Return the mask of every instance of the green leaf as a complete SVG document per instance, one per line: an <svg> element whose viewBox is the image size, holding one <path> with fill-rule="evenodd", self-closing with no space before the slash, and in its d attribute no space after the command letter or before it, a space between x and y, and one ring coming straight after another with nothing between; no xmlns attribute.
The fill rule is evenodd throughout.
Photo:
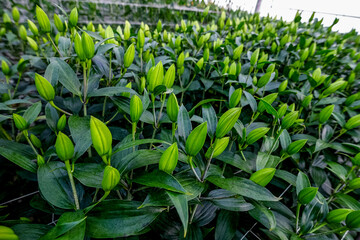
<svg viewBox="0 0 360 240"><path fill-rule="evenodd" d="M37 102L27 109L24 114L23 117L27 122L29 125L33 123L36 119L40 113L41 109L41 101Z"/></svg>
<svg viewBox="0 0 360 240"><path fill-rule="evenodd" d="M48 103L47 102L45 109L46 122L50 129L55 132L57 129L57 123L59 119L59 114L58 116L57 110Z"/></svg>
<svg viewBox="0 0 360 240"><path fill-rule="evenodd" d="M37 165L33 160L37 158L36 157L33 152L30 146L23 144L17 143L12 141L8 141L3 139L0 139L0 155L12 162L28 171L35 173L36 173L37 169Z"/></svg>
<svg viewBox="0 0 360 240"><path fill-rule="evenodd" d="M238 221L238 214L229 211L223 210L221 210L217 218L216 226L215 231L215 240L232 240L234 237L237 229Z"/></svg>
<svg viewBox="0 0 360 240"><path fill-rule="evenodd" d="M44 198L49 202L55 206L60 208L67 209L74 209L75 205L69 180L67 173L65 169L65 164L62 162L56 161L58 162L50 162L41 166L39 166L38 171L38 179L39 189Z"/></svg>
<svg viewBox="0 0 360 240"><path fill-rule="evenodd" d="M53 68L58 70L52 70L54 71L58 71L59 76L58 79L61 84L67 89L75 95L80 96L81 96L81 92L80 90L81 84L76 74L73 70L67 63L62 60L58 58L54 58L53 60L48 67L49 68Z"/></svg>
<svg viewBox="0 0 360 240"><path fill-rule="evenodd" d="M178 125L178 129L177 129L179 137L181 137L183 140L185 142L192 129L192 127L189 115L185 107L182 105L179 110L178 115L177 123Z"/></svg>
<svg viewBox="0 0 360 240"><path fill-rule="evenodd" d="M192 117L194 115L196 108L197 108L204 104L212 102L220 101L224 101L226 100L216 99L206 99L201 101L193 107L189 112L189 116Z"/></svg>
<svg viewBox="0 0 360 240"><path fill-rule="evenodd" d="M211 176L207 178L208 181L221 188L240 195L246 197L261 201L277 201L280 199L276 197L270 192L270 191L263 187L255 183L250 180L238 177L226 178L222 178L218 176Z"/></svg>
<svg viewBox="0 0 360 240"><path fill-rule="evenodd" d="M107 87L103 88L97 89L92 92L91 91L88 95L88 97L93 97L106 96L110 97L113 96L117 96L121 94L122 93L129 93L133 94L138 95L135 91L130 88L124 87Z"/></svg>
<svg viewBox="0 0 360 240"><path fill-rule="evenodd" d="M212 202L214 204L220 208L223 209L230 211L241 212L246 212L254 208L254 206L250 203L246 202L244 198L243 197L233 193L224 189L215 189L214 191L213 189L205 199Z"/></svg>
<svg viewBox="0 0 360 240"><path fill-rule="evenodd" d="M67 212L61 215L55 227L51 229L48 233L39 239L40 240L48 240L59 239L63 240L71 238L71 239L76 240L83 240L85 236L85 228L86 226L85 221L86 217L82 211L78 211L76 212Z"/></svg>
<svg viewBox="0 0 360 240"><path fill-rule="evenodd" d="M89 212L86 222L86 235L93 238L112 238L125 237L137 235L156 219L155 218L165 209L150 207L139 209L136 208L142 203L136 201L114 200L105 200Z"/></svg>
<svg viewBox="0 0 360 240"><path fill-rule="evenodd" d="M205 123L206 120L207 124L207 132L211 139L213 139L215 135L217 124L217 120L216 113L213 107L209 104L204 104L202 107L202 116Z"/></svg>
<svg viewBox="0 0 360 240"><path fill-rule="evenodd" d="M142 140L137 140L130 142L118 144L114 147L112 155L113 155L118 152L121 151L125 150L134 146L142 145L143 144L156 143L160 143L170 145L172 144L167 142L166 141L154 139L140 139Z"/></svg>
<svg viewBox="0 0 360 240"><path fill-rule="evenodd" d="M78 163L80 164L75 164L74 172L73 173L75 178L79 180L82 184L88 187L101 188L102 186L103 175L105 167L105 165L104 164L96 163Z"/></svg>
<svg viewBox="0 0 360 240"><path fill-rule="evenodd" d="M13 226L12 227L12 228L16 235L22 240L31 240L38 239L45 234L51 229L51 226L50 225L40 224L17 224Z"/></svg>
<svg viewBox="0 0 360 240"><path fill-rule="evenodd" d="M155 170L155 171L148 173L146 173L141 176L134 179L133 182L147 186L152 187L162 188L171 191L185 194L186 192L185 190L178 181L175 177L164 172L159 170Z"/></svg>
<svg viewBox="0 0 360 240"><path fill-rule="evenodd" d="M188 205L186 195L178 193L175 193L170 191L166 191L166 192L170 198L174 205L177 211L183 226L184 230L184 237L186 236L187 232L189 216Z"/></svg>
<svg viewBox="0 0 360 240"><path fill-rule="evenodd" d="M296 190L297 196L301 190L307 187L308 187L312 186L310 185L310 181L307 176L307 175L300 171L299 172L297 176L296 183Z"/></svg>
<svg viewBox="0 0 360 240"><path fill-rule="evenodd" d="M278 118L278 114L274 107L273 106L263 99L259 98L259 99L264 105L267 112L272 115L276 118Z"/></svg>
<svg viewBox="0 0 360 240"><path fill-rule="evenodd" d="M92 143L92 141L90 131L90 117L81 117L73 115L69 117L68 123L70 130L73 141L74 139L75 145L75 152L74 159L77 159L83 155L90 147Z"/></svg>
<svg viewBox="0 0 360 240"><path fill-rule="evenodd" d="M253 204L255 208L249 211L249 214L255 219L262 224L271 231L272 230L276 228L276 219L272 211L270 210L266 207L254 201L251 203Z"/></svg>
<svg viewBox="0 0 360 240"><path fill-rule="evenodd" d="M346 177L348 172L343 166L337 163L328 161L329 162L325 162L331 167L329 168L327 168L343 181L345 182L346 181Z"/></svg>

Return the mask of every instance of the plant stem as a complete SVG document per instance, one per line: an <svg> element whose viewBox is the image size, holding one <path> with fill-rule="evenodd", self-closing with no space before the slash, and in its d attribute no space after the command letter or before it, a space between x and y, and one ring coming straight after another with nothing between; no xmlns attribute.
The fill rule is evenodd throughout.
<svg viewBox="0 0 360 240"><path fill-rule="evenodd" d="M52 101L49 102L51 106L52 106L57 110L61 112L70 116L72 116L72 114L56 106L54 102Z"/></svg>
<svg viewBox="0 0 360 240"><path fill-rule="evenodd" d="M12 98L16 97L15 96L15 94L17 90L20 83L21 77L22 77L22 73L19 73L19 77L16 85L13 93L13 97Z"/></svg>
<svg viewBox="0 0 360 240"><path fill-rule="evenodd" d="M51 42L53 46L56 50L61 58L62 57L63 57L59 50L53 41L50 35L50 33L47 33L47 36L48 38Z"/></svg>
<svg viewBox="0 0 360 240"><path fill-rule="evenodd" d="M284 129L281 129L279 133L278 133L272 146L268 154L268 155L272 155L271 154L273 151L279 138L282 133Z"/></svg>
<svg viewBox="0 0 360 240"><path fill-rule="evenodd" d="M166 94L165 94L160 97L160 98L162 105L161 103L160 113L159 111L158 118L156 124L156 128L160 127L159 126L159 124L161 117L164 105L166 98Z"/></svg>
<svg viewBox="0 0 360 240"><path fill-rule="evenodd" d="M306 238L311 237L311 238L319 236L326 235L333 233L334 233L345 230L348 228L345 226L342 227L338 228L330 231L318 233L319 234L315 234L303 236L303 238Z"/></svg>
<svg viewBox="0 0 360 240"><path fill-rule="evenodd" d="M33 145L31 141L28 136L28 132L29 131L26 130L22 131L27 141L36 155L38 155L38 153L36 149Z"/></svg>
<svg viewBox="0 0 360 240"><path fill-rule="evenodd" d="M296 225L295 232L298 233L298 229L299 217L301 206L301 204L299 203L297 204L296 217Z"/></svg>
<svg viewBox="0 0 360 240"><path fill-rule="evenodd" d="M74 200L75 202L76 210L79 210L80 208L79 202L76 189L75 183L73 177L69 160L67 160L66 159L65 164L68 174L72 189L73 193Z"/></svg>
<svg viewBox="0 0 360 240"><path fill-rule="evenodd" d="M87 80L86 63L84 62L82 63L83 67L83 83L84 93L83 106L84 116L87 116L87 110L86 106L87 96Z"/></svg>
<svg viewBox="0 0 360 240"><path fill-rule="evenodd" d="M11 95L12 97L11 93L10 86L11 88L9 78L7 75L5 77L7 85L9 85L8 88L9 86L8 90L8 94L10 99L12 98Z"/></svg>
<svg viewBox="0 0 360 240"><path fill-rule="evenodd" d="M196 172L196 171L193 164L192 157L193 156L188 156L188 162L191 168L191 169L198 180L198 181L202 182L202 181Z"/></svg>
<svg viewBox="0 0 360 240"><path fill-rule="evenodd" d="M173 122L172 125L172 141L175 142L175 138L176 126L176 122Z"/></svg>
<svg viewBox="0 0 360 240"><path fill-rule="evenodd" d="M325 222L321 224L312 229L309 233L311 233L315 232L319 229L325 226L326 225L328 224Z"/></svg>
<svg viewBox="0 0 360 240"><path fill-rule="evenodd" d="M203 182L209 169L213 155L213 154L215 150L215 149L214 147L211 153L210 157L207 162L207 164L205 170L202 175L201 177L201 181Z"/></svg>
<svg viewBox="0 0 360 240"><path fill-rule="evenodd" d="M135 143L136 138L135 140L136 128L137 124L138 123L134 122L132 124L132 139ZM135 152L135 146L133 146L133 152Z"/></svg>

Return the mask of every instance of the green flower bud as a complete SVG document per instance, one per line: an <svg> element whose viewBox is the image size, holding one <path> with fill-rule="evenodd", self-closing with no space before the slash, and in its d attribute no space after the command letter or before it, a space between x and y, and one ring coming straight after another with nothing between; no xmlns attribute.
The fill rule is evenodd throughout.
<svg viewBox="0 0 360 240"><path fill-rule="evenodd" d="M274 72L275 68L275 64L270 64L267 68L266 70L267 74L269 71L270 73Z"/></svg>
<svg viewBox="0 0 360 240"><path fill-rule="evenodd" d="M163 72L163 66L161 60L155 67L151 73L150 77L149 82L148 88L150 92L153 92L155 88L156 87L163 84L164 73Z"/></svg>
<svg viewBox="0 0 360 240"><path fill-rule="evenodd" d="M282 104L280 108L278 110L278 117L280 118L284 116L287 110L288 106L285 102L284 104Z"/></svg>
<svg viewBox="0 0 360 240"><path fill-rule="evenodd" d="M81 41L83 50L85 54L87 59L92 59L94 55L95 51L94 41L93 40L91 36L89 35L84 31L82 34Z"/></svg>
<svg viewBox="0 0 360 240"><path fill-rule="evenodd" d="M183 65L178 71L181 76L184 72L184 68L185 69Z"/></svg>
<svg viewBox="0 0 360 240"><path fill-rule="evenodd" d="M309 54L309 50L307 47L302 53L300 57L300 61L303 62L308 58Z"/></svg>
<svg viewBox="0 0 360 240"><path fill-rule="evenodd" d="M228 65L230 62L230 58L228 57L226 57L223 62L224 65Z"/></svg>
<svg viewBox="0 0 360 240"><path fill-rule="evenodd" d="M45 164L45 161L43 156L39 155L37 155L37 162L38 166L41 166Z"/></svg>
<svg viewBox="0 0 360 240"><path fill-rule="evenodd" d="M84 51L83 48L81 38L79 34L77 33L75 34L74 45L75 51L77 55L80 60L80 61L84 61L86 60L86 56Z"/></svg>
<svg viewBox="0 0 360 240"><path fill-rule="evenodd" d="M145 88L146 84L146 80L144 76L142 78L141 76L140 82L140 86L139 90L140 94L142 94Z"/></svg>
<svg viewBox="0 0 360 240"><path fill-rule="evenodd" d="M184 20L182 18L181 23L181 28L182 32L185 32L186 30L186 24Z"/></svg>
<svg viewBox="0 0 360 240"><path fill-rule="evenodd" d="M169 174L172 174L176 167L178 160L178 147L176 142L174 143L164 151L159 161L159 170L161 170Z"/></svg>
<svg viewBox="0 0 360 240"><path fill-rule="evenodd" d="M265 127L261 127L256 129L255 129L250 132L246 138L246 142L249 146L250 145L254 143L265 136L266 134L270 129L270 128Z"/></svg>
<svg viewBox="0 0 360 240"><path fill-rule="evenodd" d="M113 30L111 26L108 26L105 31L105 37L106 39L108 38L112 38L108 40L106 42L106 43L111 44L116 44L116 42L114 38L114 34Z"/></svg>
<svg viewBox="0 0 360 240"><path fill-rule="evenodd" d="M261 186L265 187L272 179L276 171L276 169L274 168L264 168L262 169L257 171L251 175L250 180L256 183Z"/></svg>
<svg viewBox="0 0 360 240"><path fill-rule="evenodd" d="M78 11L76 7L72 9L69 16L69 23L71 27L76 27L76 26L78 22Z"/></svg>
<svg viewBox="0 0 360 240"><path fill-rule="evenodd" d="M359 153L357 154L356 154L354 158L352 160L353 165L360 166L360 153Z"/></svg>
<svg viewBox="0 0 360 240"><path fill-rule="evenodd" d="M234 76L236 77L237 67L235 62L233 62L230 66L229 71L229 75Z"/></svg>
<svg viewBox="0 0 360 240"><path fill-rule="evenodd" d="M173 63L168 69L166 73L165 74L164 80L164 84L167 88L171 88L173 86L175 79L175 66Z"/></svg>
<svg viewBox="0 0 360 240"><path fill-rule="evenodd" d="M355 72L351 72L351 73L348 79L348 83L351 85L355 80L356 74L355 76Z"/></svg>
<svg viewBox="0 0 360 240"><path fill-rule="evenodd" d="M212 153L212 158L215 158L225 151L229 143L230 138L228 137L224 137L220 139L216 138L215 142L214 143L207 151L205 155L206 159L210 159Z"/></svg>
<svg viewBox="0 0 360 240"><path fill-rule="evenodd" d="M205 48L203 53L203 57L205 62L208 62L210 53L209 48Z"/></svg>
<svg viewBox="0 0 360 240"><path fill-rule="evenodd" d="M124 66L125 68L129 68L133 62L135 55L135 48L134 44L131 44L126 51L124 55Z"/></svg>
<svg viewBox="0 0 360 240"><path fill-rule="evenodd" d="M1 29L0 27L0 36L4 36L6 33L6 28L2 27Z"/></svg>
<svg viewBox="0 0 360 240"><path fill-rule="evenodd" d="M279 90L277 91L282 92L286 90L288 84L288 80L284 80L279 86Z"/></svg>
<svg viewBox="0 0 360 240"><path fill-rule="evenodd" d="M357 115L352 117L347 121L347 122L344 127L346 130L350 130L359 126L360 126L360 114Z"/></svg>
<svg viewBox="0 0 360 240"><path fill-rule="evenodd" d="M312 77L317 83L320 82L321 78L321 70L322 69L318 68L315 70L314 71L312 74Z"/></svg>
<svg viewBox="0 0 360 240"><path fill-rule="evenodd" d="M102 187L105 192L109 192L110 191L117 186L120 181L120 175L119 171L115 168L111 166L106 166L104 172L102 183Z"/></svg>
<svg viewBox="0 0 360 240"><path fill-rule="evenodd" d="M231 108L223 114L219 120L219 121L216 128L216 137L219 138L223 138L234 126L236 122L240 116L241 112L241 108Z"/></svg>
<svg viewBox="0 0 360 240"><path fill-rule="evenodd" d="M327 222L332 223L340 223L345 220L348 214L354 211L355 210L349 209L336 209L329 212L326 218Z"/></svg>
<svg viewBox="0 0 360 240"><path fill-rule="evenodd" d="M314 43L312 43L309 49L309 55L312 56L315 54L317 45L315 41Z"/></svg>
<svg viewBox="0 0 360 240"><path fill-rule="evenodd" d="M15 124L16 127L21 131L22 131L26 130L29 126L29 125L25 119L21 116L17 114L14 113L13 116L13 120Z"/></svg>
<svg viewBox="0 0 360 240"><path fill-rule="evenodd" d="M36 15L40 28L43 32L48 33L51 31L51 26L50 21L46 13L38 6L36 6Z"/></svg>
<svg viewBox="0 0 360 240"><path fill-rule="evenodd" d="M121 95L125 97L130 98L130 92L123 92ZM132 87L132 83L130 82L124 87L131 89Z"/></svg>
<svg viewBox="0 0 360 240"><path fill-rule="evenodd" d="M157 31L160 33L162 30L162 23L160 19L159 18L157 25Z"/></svg>
<svg viewBox="0 0 360 240"><path fill-rule="evenodd" d="M70 138L61 132L59 132L57 136L57 137L55 145L56 152L59 158L63 161L69 160L73 157L74 153L74 146Z"/></svg>
<svg viewBox="0 0 360 240"><path fill-rule="evenodd" d="M38 30L37 26L30 20L27 20L28 24L28 26L31 32L36 36L38 35Z"/></svg>
<svg viewBox="0 0 360 240"><path fill-rule="evenodd" d="M196 72L200 72L202 70L204 62L204 58L201 58L201 60L200 58L196 64L195 68Z"/></svg>
<svg viewBox="0 0 360 240"><path fill-rule="evenodd" d="M306 144L307 140L308 139L300 139L302 140L298 140L291 143L287 148L287 153L290 155L292 155L300 151L305 144Z"/></svg>
<svg viewBox="0 0 360 240"><path fill-rule="evenodd" d="M289 113L282 119L281 126L282 129L287 129L289 128L294 124L298 117L298 111L293 111Z"/></svg>
<svg viewBox="0 0 360 240"><path fill-rule="evenodd" d="M267 73L266 73L262 76L260 78L258 82L257 83L257 87L260 88L264 87L269 81L271 77L271 74L273 73L269 72Z"/></svg>
<svg viewBox="0 0 360 240"><path fill-rule="evenodd" d="M233 54L233 59L235 60L239 59L243 51L243 49L244 45L242 44L240 45L236 48L234 49Z"/></svg>
<svg viewBox="0 0 360 240"><path fill-rule="evenodd" d="M360 187L360 178L357 178L353 179L349 182L348 187L351 189L359 189Z"/></svg>
<svg viewBox="0 0 360 240"><path fill-rule="evenodd" d="M274 102L278 95L278 93L274 93L270 94L262 98L265 101L271 105ZM266 110L265 104L261 101L260 101L258 105L257 111L261 113Z"/></svg>
<svg viewBox="0 0 360 240"><path fill-rule="evenodd" d="M106 125L101 121L95 117L91 117L90 122L90 129L92 141L94 147L98 154L102 157L111 153L112 147L112 136L110 131Z"/></svg>
<svg viewBox="0 0 360 240"><path fill-rule="evenodd" d="M1 63L2 69L2 73L3 71L4 75L9 76L11 73L10 67L9 66L5 60L2 60L2 65Z"/></svg>
<svg viewBox="0 0 360 240"><path fill-rule="evenodd" d="M0 240L19 240L19 238L14 232L11 228L4 226L0 226Z"/></svg>
<svg viewBox="0 0 360 240"><path fill-rule="evenodd" d="M182 39L180 35L179 34L175 41L175 48L179 49L181 47L181 43Z"/></svg>
<svg viewBox="0 0 360 240"><path fill-rule="evenodd" d="M95 32L95 28L91 20L87 25L87 30L90 31Z"/></svg>
<svg viewBox="0 0 360 240"><path fill-rule="evenodd" d="M350 229L356 229L360 228L360 210L356 210L358 211L354 211L348 214L345 220L346 226L347 227Z"/></svg>
<svg viewBox="0 0 360 240"><path fill-rule="evenodd" d="M35 52L38 51L38 46L35 40L34 41L31 37L27 37L27 40L29 45Z"/></svg>
<svg viewBox="0 0 360 240"><path fill-rule="evenodd" d="M20 15L19 11L17 7L13 7L12 9L12 13L13 19L16 23L18 23L20 19Z"/></svg>
<svg viewBox="0 0 360 240"><path fill-rule="evenodd" d="M26 28L22 25L20 25L19 30L19 35L22 40L25 41L27 40L27 32Z"/></svg>
<svg viewBox="0 0 360 240"><path fill-rule="evenodd" d="M169 118L173 123L177 122L178 113L179 111L179 107L177 99L174 93L173 93L169 96L166 107L167 113L167 114Z"/></svg>
<svg viewBox="0 0 360 240"><path fill-rule="evenodd" d="M319 122L320 124L324 124L330 117L334 109L335 105L330 105L321 110L320 114L319 115Z"/></svg>
<svg viewBox="0 0 360 240"><path fill-rule="evenodd" d="M253 68L256 64L258 60L260 50L259 48L257 49L253 52L251 56L250 61L251 66L253 66Z"/></svg>
<svg viewBox="0 0 360 240"><path fill-rule="evenodd" d="M231 94L229 102L229 107L232 108L236 107L240 102L242 94L242 90L243 89L239 88L237 89Z"/></svg>
<svg viewBox="0 0 360 240"><path fill-rule="evenodd" d="M60 17L56 14L54 14L54 23L56 27L59 32L64 32L65 30L65 26Z"/></svg>
<svg viewBox="0 0 360 240"><path fill-rule="evenodd" d="M133 95L130 102L130 114L131 120L133 123L137 123L139 120L143 112L143 105L141 100L137 95Z"/></svg>
<svg viewBox="0 0 360 240"><path fill-rule="evenodd" d="M41 143L40 139L33 134L31 134L30 137L30 139L32 143L35 147L40 148L42 147L42 143Z"/></svg>
<svg viewBox="0 0 360 240"><path fill-rule="evenodd" d="M131 27L131 25L126 19L125 23L124 32L124 40L128 40L130 38L131 30L130 31Z"/></svg>
<svg viewBox="0 0 360 240"><path fill-rule="evenodd" d="M207 16L210 8L210 6L207 6L204 10L202 15L203 15L204 18Z"/></svg>
<svg viewBox="0 0 360 240"><path fill-rule="evenodd" d="M324 97L325 97L335 92L346 84L346 82L342 80L339 80L331 84L328 88L323 91L321 95Z"/></svg>
<svg viewBox="0 0 360 240"><path fill-rule="evenodd" d="M177 63L177 68L179 69L183 66L185 57L184 54L184 52L183 52L178 56Z"/></svg>
<svg viewBox="0 0 360 240"><path fill-rule="evenodd" d="M55 97L55 92L53 87L47 79L36 73L35 74L35 84L38 92L41 97L47 101L53 101Z"/></svg>
<svg viewBox="0 0 360 240"><path fill-rule="evenodd" d="M191 131L191 132L187 138L186 143L185 149L187 154L194 157L195 156L199 153L203 146L205 142L207 134L207 122L204 122Z"/></svg>
<svg viewBox="0 0 360 240"><path fill-rule="evenodd" d="M142 29L141 28L138 32L138 37L139 47L142 48L144 47L145 39L144 33Z"/></svg>
<svg viewBox="0 0 360 240"><path fill-rule="evenodd" d="M313 187L306 187L301 190L298 195L298 202L302 204L303 205L305 205L311 202L315 197L317 193L318 189L319 188Z"/></svg>
<svg viewBox="0 0 360 240"><path fill-rule="evenodd" d="M3 21L6 25L6 23L11 23L11 19L9 15L6 13L4 13L3 16Z"/></svg>
<svg viewBox="0 0 360 240"><path fill-rule="evenodd" d="M304 98L304 99L301 104L303 108L304 106L305 108L309 106L312 100L313 96L312 94L308 95Z"/></svg>
<svg viewBox="0 0 360 240"><path fill-rule="evenodd" d="M63 114L60 118L57 123L57 130L59 131L63 131L65 129L66 125L66 123L67 119L65 114Z"/></svg>

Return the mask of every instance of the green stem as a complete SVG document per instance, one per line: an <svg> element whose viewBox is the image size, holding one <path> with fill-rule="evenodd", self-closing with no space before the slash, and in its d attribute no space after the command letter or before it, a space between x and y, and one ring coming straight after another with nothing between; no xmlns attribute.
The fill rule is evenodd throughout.
<svg viewBox="0 0 360 240"><path fill-rule="evenodd" d="M135 122L134 122L132 124L132 140L135 142L136 139L135 138L137 123ZM133 146L133 152L135 152L135 146Z"/></svg>
<svg viewBox="0 0 360 240"><path fill-rule="evenodd" d="M209 169L213 155L214 151L215 151L215 147L213 147L211 154L207 162L207 164L204 172L203 173L201 177L201 182L203 182Z"/></svg>
<svg viewBox="0 0 360 240"><path fill-rule="evenodd" d="M105 123L106 125L110 122L116 117L119 112L118 111Z"/></svg>
<svg viewBox="0 0 360 240"><path fill-rule="evenodd" d="M75 183L74 181L72 172L69 160L67 160L66 159L65 164L68 174L72 189L73 193L74 200L75 202L76 210L79 210L80 208L79 202L76 189Z"/></svg>
<svg viewBox="0 0 360 240"><path fill-rule="evenodd" d="M296 225L295 232L298 233L299 216L300 214L301 204L300 203L297 204L296 217Z"/></svg>
<svg viewBox="0 0 360 240"><path fill-rule="evenodd" d="M22 131L27 141L36 155L38 155L38 153L36 149L33 145L31 141L28 136L28 132L29 131L26 130Z"/></svg>
<svg viewBox="0 0 360 240"><path fill-rule="evenodd" d="M278 133L272 146L268 154L268 155L272 155L271 154L273 151L279 138L282 133L284 129L281 129L279 133Z"/></svg>
<svg viewBox="0 0 360 240"><path fill-rule="evenodd" d="M164 94L160 97L161 101L162 104L161 105L160 112L159 112L156 124L156 128L160 127L159 126L159 124L161 117L164 105L166 98L166 94Z"/></svg>
<svg viewBox="0 0 360 240"><path fill-rule="evenodd" d="M325 222L317 226L310 231L308 232L311 233L318 231L317 230L325 226L326 225L328 224Z"/></svg>
<svg viewBox="0 0 360 240"><path fill-rule="evenodd" d="M50 35L50 33L47 33L47 36L48 38L51 42L53 46L56 50L61 58L62 57L63 57L59 50L53 41Z"/></svg>
<svg viewBox="0 0 360 240"><path fill-rule="evenodd" d="M303 238L309 238L309 237L313 238L318 236L327 235L329 234L338 232L346 230L348 228L345 226L338 228L330 231L318 233L319 234L315 234L303 236Z"/></svg>
<svg viewBox="0 0 360 240"><path fill-rule="evenodd" d="M188 156L188 162L190 166L191 169L198 180L199 182L203 182L202 181L196 172L192 159L192 156Z"/></svg>
<svg viewBox="0 0 360 240"><path fill-rule="evenodd" d="M173 122L172 125L172 141L175 142L175 138L176 126L176 122Z"/></svg>
<svg viewBox="0 0 360 240"><path fill-rule="evenodd" d="M9 78L7 75L5 77L7 85L10 85L7 87L9 87L8 91L8 95L10 99L12 98L11 95L12 97L11 93L10 86L11 88Z"/></svg>
<svg viewBox="0 0 360 240"><path fill-rule="evenodd" d="M19 86L22 75L22 73L19 73L19 77L16 85L13 93L13 97L12 98L16 97L15 96L16 91L17 93L18 86Z"/></svg>
<svg viewBox="0 0 360 240"><path fill-rule="evenodd" d="M86 106L87 96L87 80L86 63L84 62L82 63L83 67L83 83L84 93L83 106L84 116L87 116L87 110Z"/></svg>
<svg viewBox="0 0 360 240"><path fill-rule="evenodd" d="M52 101L49 102L51 106L52 106L57 110L61 112L70 116L72 116L72 114L56 106L54 102Z"/></svg>

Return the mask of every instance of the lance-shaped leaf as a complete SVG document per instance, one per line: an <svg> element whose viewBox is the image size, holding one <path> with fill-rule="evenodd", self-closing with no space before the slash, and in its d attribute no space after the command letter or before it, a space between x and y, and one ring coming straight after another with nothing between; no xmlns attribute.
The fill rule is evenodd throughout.
<svg viewBox="0 0 360 240"><path fill-rule="evenodd" d="M216 139L214 143L207 151L205 155L205 156L208 160L210 157L215 158L221 154L227 147L229 143L230 138L228 137L223 137L225 138L217 139Z"/></svg>
<svg viewBox="0 0 360 240"><path fill-rule="evenodd" d="M330 211L327 216L326 218L327 222L332 223L340 223L345 220L348 214L354 211L355 210L349 209L335 209L331 211Z"/></svg>
<svg viewBox="0 0 360 240"><path fill-rule="evenodd" d="M298 140L293 142L289 145L287 149L287 153L290 155L292 155L300 151L305 144L306 144L307 140L308 139L300 139L302 140Z"/></svg>
<svg viewBox="0 0 360 240"><path fill-rule="evenodd" d="M255 129L250 132L246 138L246 142L249 146L250 145L254 143L266 135L266 133L271 129L266 127L261 127L256 129Z"/></svg>
<svg viewBox="0 0 360 240"><path fill-rule="evenodd" d="M330 117L334 109L335 105L330 105L321 110L320 114L319 115L319 122L320 124L324 124Z"/></svg>
<svg viewBox="0 0 360 240"><path fill-rule="evenodd" d="M298 200L301 204L305 205L311 202L315 197L318 191L318 188L314 187L306 187L299 192L298 196Z"/></svg>
<svg viewBox="0 0 360 240"><path fill-rule="evenodd" d="M262 169L257 171L251 175L250 180L251 180L256 183L260 185L261 186L265 187L272 179L275 173L276 169L274 168L264 168Z"/></svg>

